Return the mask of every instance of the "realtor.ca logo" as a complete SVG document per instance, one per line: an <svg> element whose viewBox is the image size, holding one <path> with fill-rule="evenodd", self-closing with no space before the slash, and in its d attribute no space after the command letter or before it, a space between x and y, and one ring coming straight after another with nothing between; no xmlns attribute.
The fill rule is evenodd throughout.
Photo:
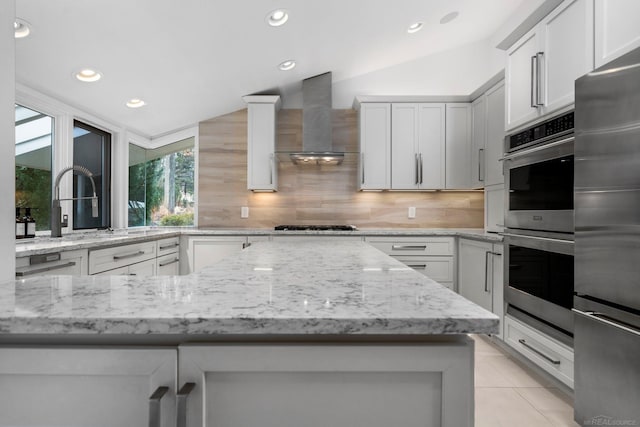
<svg viewBox="0 0 640 427"><path fill-rule="evenodd" d="M615 418L603 415L599 415L584 421L584 426L639 426L638 420L633 420L615 419Z"/></svg>

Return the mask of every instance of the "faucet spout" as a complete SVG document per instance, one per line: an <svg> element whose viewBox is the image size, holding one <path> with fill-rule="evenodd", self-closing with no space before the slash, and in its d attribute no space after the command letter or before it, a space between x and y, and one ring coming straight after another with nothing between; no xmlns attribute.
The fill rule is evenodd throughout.
<svg viewBox="0 0 640 427"><path fill-rule="evenodd" d="M60 201L63 200L73 200L88 199L84 197L64 199L60 199L60 191L59 187L62 177L68 172L73 170L81 173L89 178L91 182L93 191L93 196L89 197L92 201L92 217L98 217L98 199L96 193L95 181L94 181L92 172L84 166L75 165L62 169L55 178L54 187L54 197L52 201L51 216L51 237L61 237L62 225L61 219L62 215Z"/></svg>

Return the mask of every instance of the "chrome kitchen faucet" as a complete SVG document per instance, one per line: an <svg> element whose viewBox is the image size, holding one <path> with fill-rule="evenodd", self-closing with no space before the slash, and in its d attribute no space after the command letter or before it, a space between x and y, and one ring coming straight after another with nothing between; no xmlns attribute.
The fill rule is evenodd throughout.
<svg viewBox="0 0 640 427"><path fill-rule="evenodd" d="M68 224L66 218L63 224L62 220L62 215L60 201L67 200L75 200L92 199L92 217L98 217L98 199L96 194L96 190L92 172L83 166L74 165L63 169L59 172L55 179L54 192L55 197L52 201L51 218L51 237L62 237L61 231L63 226L67 228ZM62 176L67 172L73 170L78 171L89 178L91 182L93 190L93 197L84 197L60 199L60 193L59 186Z"/></svg>

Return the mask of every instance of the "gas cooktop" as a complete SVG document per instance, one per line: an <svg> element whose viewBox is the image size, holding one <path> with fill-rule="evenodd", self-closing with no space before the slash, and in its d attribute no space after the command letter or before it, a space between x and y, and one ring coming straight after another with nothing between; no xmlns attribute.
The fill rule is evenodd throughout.
<svg viewBox="0 0 640 427"><path fill-rule="evenodd" d="M352 225L278 225L274 227L274 230L283 231L346 231L355 231L358 229Z"/></svg>

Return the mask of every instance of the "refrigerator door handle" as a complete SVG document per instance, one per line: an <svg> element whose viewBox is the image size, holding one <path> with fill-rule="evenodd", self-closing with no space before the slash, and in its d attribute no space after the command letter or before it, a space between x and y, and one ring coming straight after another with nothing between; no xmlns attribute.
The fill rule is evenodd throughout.
<svg viewBox="0 0 640 427"><path fill-rule="evenodd" d="M573 308L572 311L577 314L582 316L616 328L621 329L634 335L640 336L640 329L628 324L615 319L602 313L593 311L588 311L586 312Z"/></svg>

